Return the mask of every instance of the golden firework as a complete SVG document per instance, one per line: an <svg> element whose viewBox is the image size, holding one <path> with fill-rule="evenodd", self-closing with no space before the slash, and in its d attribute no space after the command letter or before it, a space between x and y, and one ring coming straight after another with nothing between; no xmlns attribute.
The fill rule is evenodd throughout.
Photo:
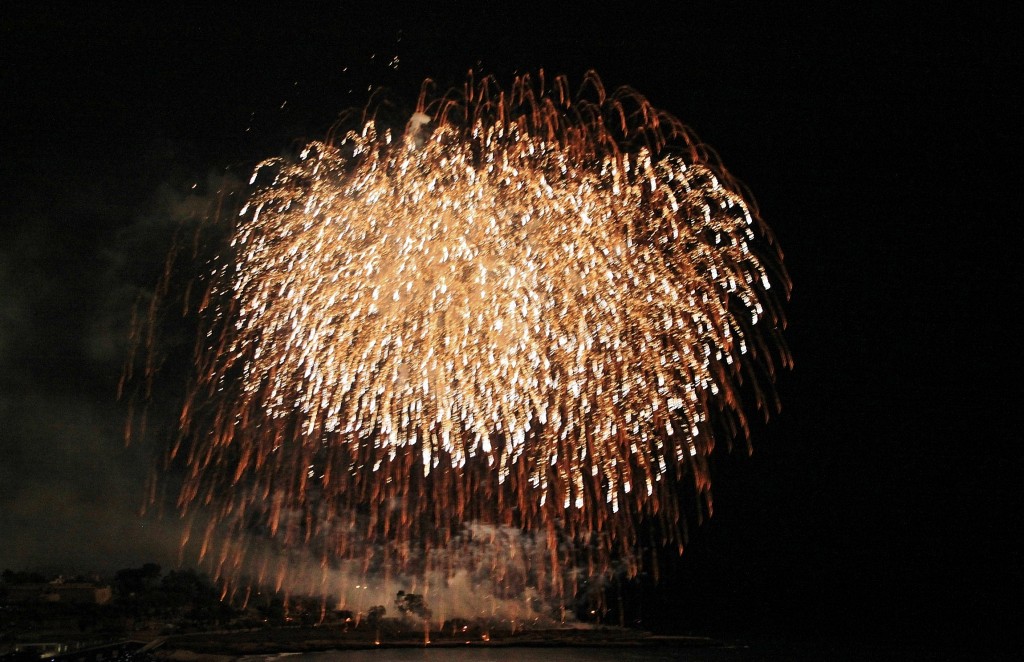
<svg viewBox="0 0 1024 662"><path fill-rule="evenodd" d="M249 197L207 277L196 375L179 421L188 470L178 503L185 512L199 508L211 516L202 553L210 548L217 521L233 529L216 565L223 575L245 566L243 535L259 530L282 548L312 548L326 569L346 559L361 559L364 567L416 573L474 525L489 525L546 541L543 554L512 574L543 592L562 591L562 568L586 559L595 573L615 562L637 570L640 521L663 543L682 545L686 518L683 492L690 492L710 512L708 461L718 435L733 436L747 427L739 394L742 375L755 376L750 392L764 405L755 373L772 374L773 356L789 360L777 338L782 321L770 288L789 291L777 252L748 197L685 127L629 89L609 95L592 73L578 95L570 95L566 79L522 76L504 91L490 78L436 97L428 80L404 135L397 135L371 118L339 139L310 143L296 158L267 160L256 168Z"/></svg>

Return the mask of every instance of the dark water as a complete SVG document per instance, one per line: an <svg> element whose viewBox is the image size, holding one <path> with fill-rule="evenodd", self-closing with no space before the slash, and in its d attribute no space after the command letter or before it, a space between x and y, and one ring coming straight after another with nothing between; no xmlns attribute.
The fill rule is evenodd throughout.
<svg viewBox="0 0 1024 662"><path fill-rule="evenodd" d="M988 650L985 646L952 648L940 645L922 645L876 644L866 642L862 644L829 645L825 644L783 644L723 645L703 647L684 646L644 647L554 647L548 648L530 647L378 649L244 657L238 662L734 662L745 662L758 660L847 662L873 661L1016 660L1024 659L1016 656L1006 657L1003 651Z"/></svg>
<svg viewBox="0 0 1024 662"><path fill-rule="evenodd" d="M748 648L655 648L561 647L547 648L525 647L495 647L483 648L385 649L353 651L334 651L274 657L254 656L243 658L241 662L375 662L599 662L685 662L746 660L763 659L759 657L750 657Z"/></svg>

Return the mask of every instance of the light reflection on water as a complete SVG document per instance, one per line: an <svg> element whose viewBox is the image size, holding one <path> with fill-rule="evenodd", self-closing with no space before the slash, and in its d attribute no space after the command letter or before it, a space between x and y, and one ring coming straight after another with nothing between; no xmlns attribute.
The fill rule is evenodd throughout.
<svg viewBox="0 0 1024 662"><path fill-rule="evenodd" d="M238 662L472 662L721 662L760 659L752 655L748 649L740 647L681 647L677 648L665 647L620 648L608 647L560 647L544 648L524 647L384 649L320 652L281 656L246 656Z"/></svg>

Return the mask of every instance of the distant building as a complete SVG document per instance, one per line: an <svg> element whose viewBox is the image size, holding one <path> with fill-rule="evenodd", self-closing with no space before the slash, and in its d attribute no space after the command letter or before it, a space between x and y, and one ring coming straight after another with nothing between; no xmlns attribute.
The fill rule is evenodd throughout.
<svg viewBox="0 0 1024 662"><path fill-rule="evenodd" d="M7 586L7 600L11 603L24 603L57 602L72 604L93 604L102 605L110 602L112 595L112 590L110 586L101 586L89 583L46 583L42 584L19 584Z"/></svg>
<svg viewBox="0 0 1024 662"><path fill-rule="evenodd" d="M31 643L18 643L13 646L13 652L31 653L40 656L40 658L45 659L68 652L70 647L68 643L64 642L35 642Z"/></svg>

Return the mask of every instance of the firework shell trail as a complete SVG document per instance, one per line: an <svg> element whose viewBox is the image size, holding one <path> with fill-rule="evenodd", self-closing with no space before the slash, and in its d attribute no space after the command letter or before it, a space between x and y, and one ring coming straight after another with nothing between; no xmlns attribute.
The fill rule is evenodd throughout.
<svg viewBox="0 0 1024 662"><path fill-rule="evenodd" d="M747 437L741 390L769 407L774 365L789 363L779 336L783 321L776 301L789 295L779 253L750 198L686 127L628 88L607 94L593 73L575 95L564 78L519 77L505 90L490 77L439 95L428 80L404 134L394 133L368 114L354 129L308 145L295 157L268 160L255 168L247 200L202 281L205 292L195 312L201 326L195 372L182 411L175 460L187 467L177 506L210 518L201 550L225 576L245 566L243 536L256 531L282 549L307 549L326 567L360 558L367 572L384 567L413 574L478 523L523 532L546 550L514 574L545 592L564 591L561 569L585 561L590 572L641 567L639 532L652 532L659 543L682 546L688 509L710 513L709 457L718 438ZM234 534L215 543L217 526Z"/></svg>

